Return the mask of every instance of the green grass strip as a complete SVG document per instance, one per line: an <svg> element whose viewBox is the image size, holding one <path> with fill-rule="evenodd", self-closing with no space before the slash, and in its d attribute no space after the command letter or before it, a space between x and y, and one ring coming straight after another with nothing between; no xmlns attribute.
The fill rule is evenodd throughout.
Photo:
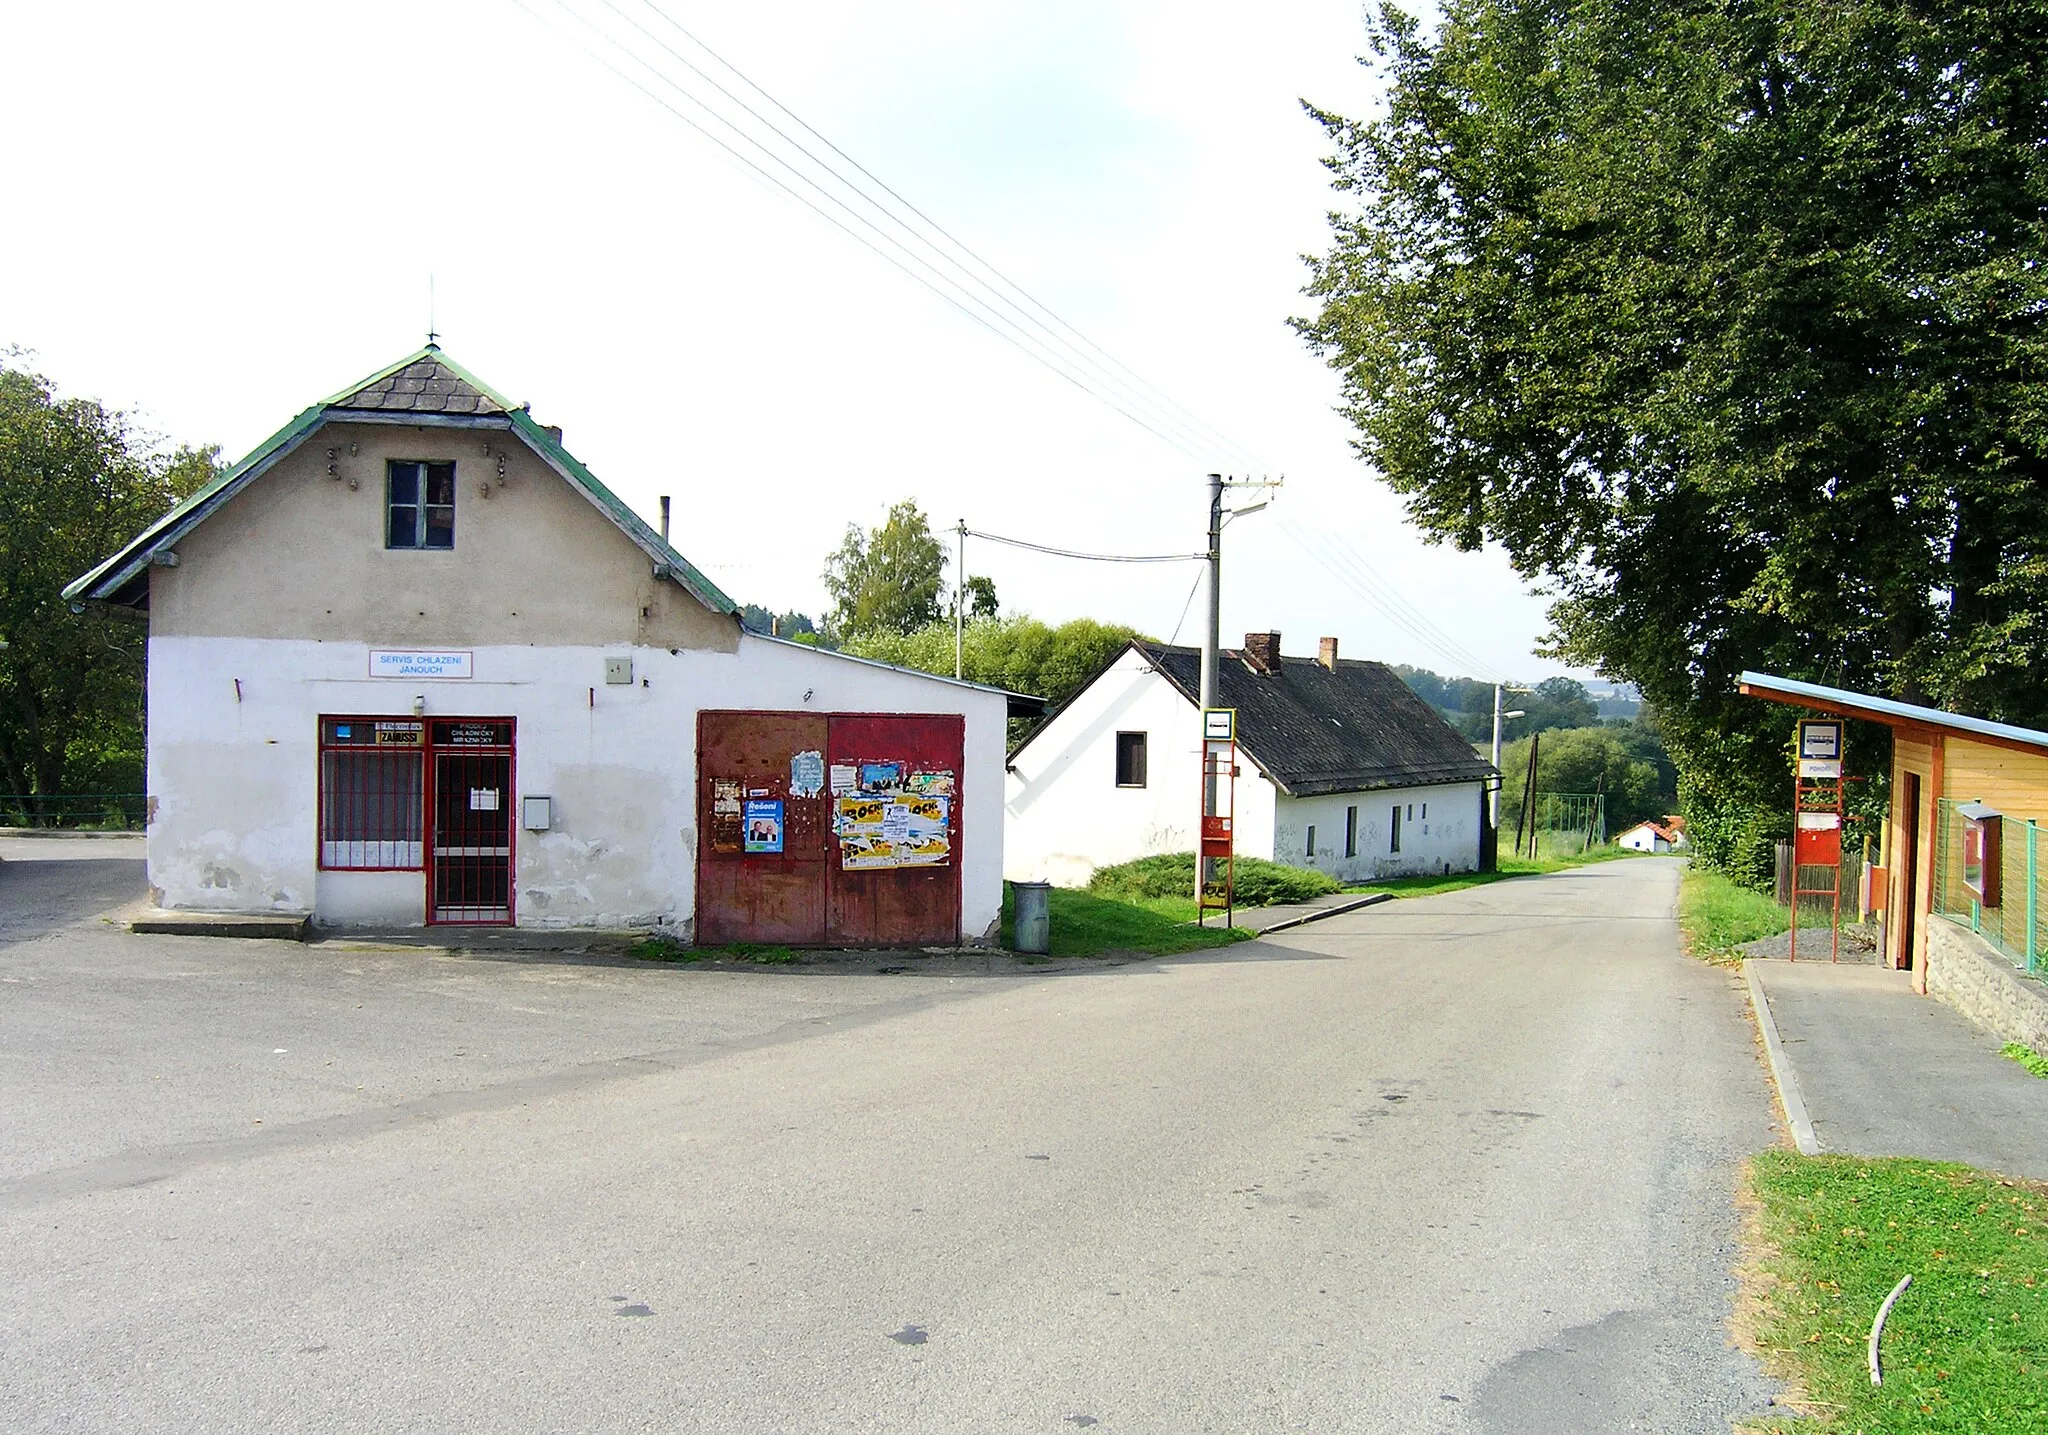
<svg viewBox="0 0 2048 1435"><path fill-rule="evenodd" d="M1191 926L1196 911L1192 898L1113 899L1078 889L1054 888L1049 892L1050 957L1089 957L1115 953L1170 955L1215 948L1251 939L1254 934L1244 927ZM1006 883L1001 938L1003 947L1014 949L1012 897ZM1221 916L1213 913L1208 920L1220 924Z"/></svg>
<svg viewBox="0 0 2048 1435"><path fill-rule="evenodd" d="M2002 1055L2018 1063L2037 1077L2048 1078L2048 1059L2026 1045L2018 1042L2008 1042L2001 1049Z"/></svg>
<svg viewBox="0 0 2048 1435"><path fill-rule="evenodd" d="M2048 1429L2048 1190L1961 1166L1902 1158L1870 1159L1773 1151L1754 1158L1749 1185L1757 1204L1758 1346L1768 1368L1801 1388L1811 1419L1763 1421L1752 1429L1837 1435L1975 1435ZM1901 1276L1914 1279L1886 1322L1882 1344L1883 1386L1871 1386L1865 1361L1866 1340L1875 1312Z"/></svg>

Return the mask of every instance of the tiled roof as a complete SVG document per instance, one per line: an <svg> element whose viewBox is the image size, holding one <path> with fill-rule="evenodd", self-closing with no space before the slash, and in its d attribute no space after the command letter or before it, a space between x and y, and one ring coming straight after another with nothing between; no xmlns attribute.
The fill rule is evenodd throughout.
<svg viewBox="0 0 2048 1435"><path fill-rule="evenodd" d="M330 403L331 408L454 414L496 414L509 410L496 396L474 384L434 352L429 352L397 369L383 373L353 391L335 397Z"/></svg>
<svg viewBox="0 0 2048 1435"><path fill-rule="evenodd" d="M1339 659L1333 669L1310 657L1282 657L1278 674L1268 676L1251 670L1240 651L1224 650L1218 673L1218 705L1236 709L1238 742L1263 771L1291 795L1303 796L1482 780L1496 770L1389 668L1377 662ZM1156 669L1192 702L1198 701L1200 654L1197 648L1138 643Z"/></svg>

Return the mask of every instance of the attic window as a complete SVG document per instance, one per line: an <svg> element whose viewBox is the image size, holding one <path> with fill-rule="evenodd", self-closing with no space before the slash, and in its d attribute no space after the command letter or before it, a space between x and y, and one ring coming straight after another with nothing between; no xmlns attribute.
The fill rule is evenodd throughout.
<svg viewBox="0 0 2048 1435"><path fill-rule="evenodd" d="M392 461L388 464L386 548L394 549L452 549L454 536L455 466L454 462Z"/></svg>
<svg viewBox="0 0 2048 1435"><path fill-rule="evenodd" d="M1142 788L1147 785L1147 734L1143 732L1119 732L1116 736L1116 786Z"/></svg>

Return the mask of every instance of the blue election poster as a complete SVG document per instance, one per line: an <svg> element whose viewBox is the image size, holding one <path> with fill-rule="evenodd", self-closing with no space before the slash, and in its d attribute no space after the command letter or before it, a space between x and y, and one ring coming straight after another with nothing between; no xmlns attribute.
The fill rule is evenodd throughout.
<svg viewBox="0 0 2048 1435"><path fill-rule="evenodd" d="M744 805L743 850L748 853L782 853L784 849L784 804L782 800L749 799Z"/></svg>

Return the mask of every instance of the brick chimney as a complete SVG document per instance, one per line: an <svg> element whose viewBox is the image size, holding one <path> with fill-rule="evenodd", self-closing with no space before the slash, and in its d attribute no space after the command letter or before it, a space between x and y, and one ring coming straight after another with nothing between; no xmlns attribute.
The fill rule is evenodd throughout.
<svg viewBox="0 0 2048 1435"><path fill-rule="evenodd" d="M1281 669L1281 634L1276 631L1263 633L1249 633L1245 635L1243 651L1246 661L1255 671L1268 676L1278 676Z"/></svg>
<svg viewBox="0 0 2048 1435"><path fill-rule="evenodd" d="M1333 672L1337 669L1339 641L1336 637L1325 636L1319 640L1318 662Z"/></svg>

